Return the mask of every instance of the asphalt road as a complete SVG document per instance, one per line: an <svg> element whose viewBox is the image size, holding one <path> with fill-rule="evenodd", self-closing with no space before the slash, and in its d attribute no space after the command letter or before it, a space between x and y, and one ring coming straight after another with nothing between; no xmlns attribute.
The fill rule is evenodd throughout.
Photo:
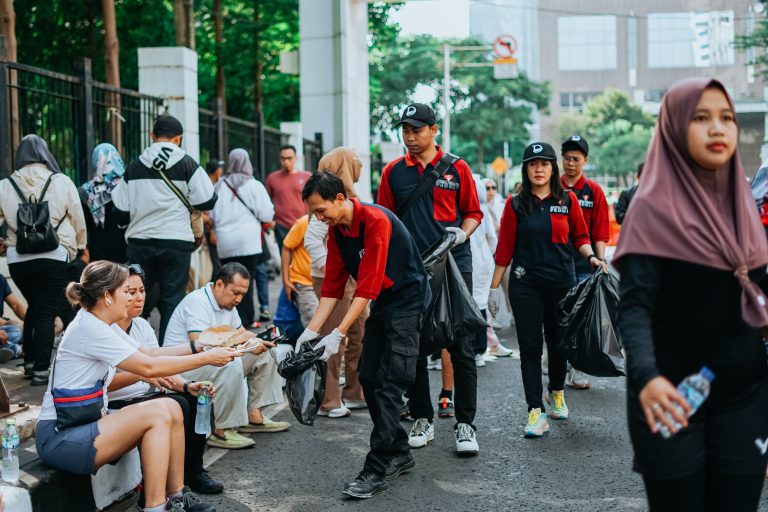
<svg viewBox="0 0 768 512"><path fill-rule="evenodd" d="M320 417L312 428L296 423L287 408L277 416L294 423L287 433L256 435L257 444L253 449L229 452L208 468L212 475L226 483L225 494L205 497L221 512L260 511L395 511L399 510L472 511L520 510L535 506L553 510L580 511L632 511L647 510L641 478L631 471L631 450L624 417L625 396L623 379L592 379L592 390L565 392L572 418L564 422L551 422L551 432L541 439L532 440L521 437L526 414L518 359L509 358L490 363L479 371L479 404L476 422L481 453L473 459L459 459L454 454L453 419L436 419L436 440L426 448L414 451L417 464L415 470L394 481L390 490L370 500L356 501L345 499L341 493L344 483L354 478L362 466L371 424L365 410L354 412L351 418L331 420ZM439 389L439 372L430 372L435 397ZM768 511L768 494L764 492L761 509Z"/></svg>

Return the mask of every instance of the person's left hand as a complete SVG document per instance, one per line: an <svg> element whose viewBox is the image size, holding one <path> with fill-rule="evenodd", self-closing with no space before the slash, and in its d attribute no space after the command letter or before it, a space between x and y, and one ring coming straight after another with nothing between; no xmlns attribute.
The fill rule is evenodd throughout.
<svg viewBox="0 0 768 512"><path fill-rule="evenodd" d="M197 397L204 386L207 388L207 393L212 399L215 395L215 388L213 384L204 382L193 382L188 384L187 391L193 396Z"/></svg>
<svg viewBox="0 0 768 512"><path fill-rule="evenodd" d="M335 328L332 333L324 337L314 348L324 348L324 352L320 358L321 361L326 361L333 355L338 353L340 345L343 340L345 335Z"/></svg>
<svg viewBox="0 0 768 512"><path fill-rule="evenodd" d="M445 230L450 233L455 233L456 237L452 247L455 247L464 243L468 239L467 235L465 231L458 227L446 227Z"/></svg>
<svg viewBox="0 0 768 512"><path fill-rule="evenodd" d="M179 380L177 376L170 376L166 377L160 377L156 379L157 382L161 387L170 391L175 391L180 388L183 384L183 382Z"/></svg>
<svg viewBox="0 0 768 512"><path fill-rule="evenodd" d="M3 330L0 330L0 344L4 345L8 343L8 339L9 339L7 331Z"/></svg>
<svg viewBox="0 0 768 512"><path fill-rule="evenodd" d="M601 268L602 272L604 273L608 273L608 267L606 262L594 256L589 258L589 262L593 269Z"/></svg>

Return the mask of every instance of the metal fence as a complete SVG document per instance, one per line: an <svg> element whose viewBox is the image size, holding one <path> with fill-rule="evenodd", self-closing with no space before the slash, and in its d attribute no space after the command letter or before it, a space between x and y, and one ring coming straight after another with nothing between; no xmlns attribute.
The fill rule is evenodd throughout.
<svg viewBox="0 0 768 512"><path fill-rule="evenodd" d="M323 144L322 133L319 132L315 134L315 139L303 139L303 146L304 162L306 170L313 172L318 171L318 165L323 153Z"/></svg>
<svg viewBox="0 0 768 512"><path fill-rule="evenodd" d="M92 175L91 154L94 146L102 142L113 143L126 158L132 158L151 142L149 135L154 118L163 113L166 107L165 100L92 80L90 59L80 61L76 75L68 75L18 63L6 62L0 54L0 176L7 176L14 170L13 155L22 136L34 133L45 139L63 171L79 184Z"/></svg>

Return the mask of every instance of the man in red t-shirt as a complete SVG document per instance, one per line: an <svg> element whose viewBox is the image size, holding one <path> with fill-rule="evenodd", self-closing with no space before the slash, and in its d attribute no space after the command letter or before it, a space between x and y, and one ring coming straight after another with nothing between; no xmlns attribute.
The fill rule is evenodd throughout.
<svg viewBox="0 0 768 512"><path fill-rule="evenodd" d="M290 145L280 147L280 155L281 169L268 174L265 184L267 191L271 198L275 208L274 226L276 240L281 250L284 238L297 219L307 214L307 207L302 198L302 192L304 185L312 174L308 172L295 169L296 160L296 148Z"/></svg>

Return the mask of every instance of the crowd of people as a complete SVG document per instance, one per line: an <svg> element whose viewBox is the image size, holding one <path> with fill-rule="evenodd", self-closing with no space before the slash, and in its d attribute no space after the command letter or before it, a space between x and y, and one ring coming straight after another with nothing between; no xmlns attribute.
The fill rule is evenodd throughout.
<svg viewBox="0 0 768 512"><path fill-rule="evenodd" d="M427 447L435 438L435 417L452 418L457 456L475 456L481 451L477 425L478 368L514 352L502 344L493 327L501 309L509 309L514 319L526 406L523 436L539 440L551 429L549 420L569 420L565 388L590 389L589 377L569 365L559 336L558 303L578 283L608 269L609 207L602 188L583 174L589 163L589 142L579 133L566 138L558 151L545 141L529 144L523 152L521 185L505 200L494 181L473 173L465 161L437 146L438 121L431 107L417 102L405 108L397 125L408 152L384 166L375 205L361 201L355 188L363 165L354 148L338 147L326 153L312 173L297 169L295 147L280 148L281 168L258 182L247 151L239 148L203 168L181 149L183 127L173 116L160 116L152 127L152 144L126 167L116 147L101 143L93 153L94 177L78 189L62 171L42 138L29 134L18 144L15 173L0 182L0 222L8 223L7 255L10 274L27 305L0 279L3 300L24 323L0 322L0 361L24 356L24 372L34 385L47 385L36 435L38 453L46 464L71 473L90 474L138 446L145 478L139 506L144 510L211 511L199 496L224 490L202 467L205 444L229 450L254 446L251 434L287 431L292 425L269 418L263 408L284 401L273 343L265 342L252 352L200 344L207 329L224 327L245 342L269 319L283 329L296 352L319 348L329 371L319 416L338 420L366 408L374 424L362 471L342 489L351 498L369 498L389 488L393 480L416 465L411 450ZM768 245L736 151L737 129L732 101L720 81L696 79L681 82L666 93L640 182L621 195L615 217L624 228L613 263L622 276L618 324L627 356L628 421L636 468L643 476L651 510L756 510L768 457L758 441L768 438L768 416L764 416L768 368L761 330L768 326L765 294ZM450 339L422 339L424 316L434 301L422 257L450 234L451 258L488 326L473 333L455 332ZM708 402L694 415L674 385L706 365L716 376ZM213 267L210 283L190 290L190 255L203 243ZM196 398L203 390L215 396L210 436L195 433ZM269 304L267 263L279 258L282 283L273 319ZM429 369L441 371L441 392L431 396ZM65 329L51 365L57 318ZM160 314L157 333L147 319L156 307ZM663 440L659 424L678 435ZM280 254L269 254L271 236Z"/></svg>

